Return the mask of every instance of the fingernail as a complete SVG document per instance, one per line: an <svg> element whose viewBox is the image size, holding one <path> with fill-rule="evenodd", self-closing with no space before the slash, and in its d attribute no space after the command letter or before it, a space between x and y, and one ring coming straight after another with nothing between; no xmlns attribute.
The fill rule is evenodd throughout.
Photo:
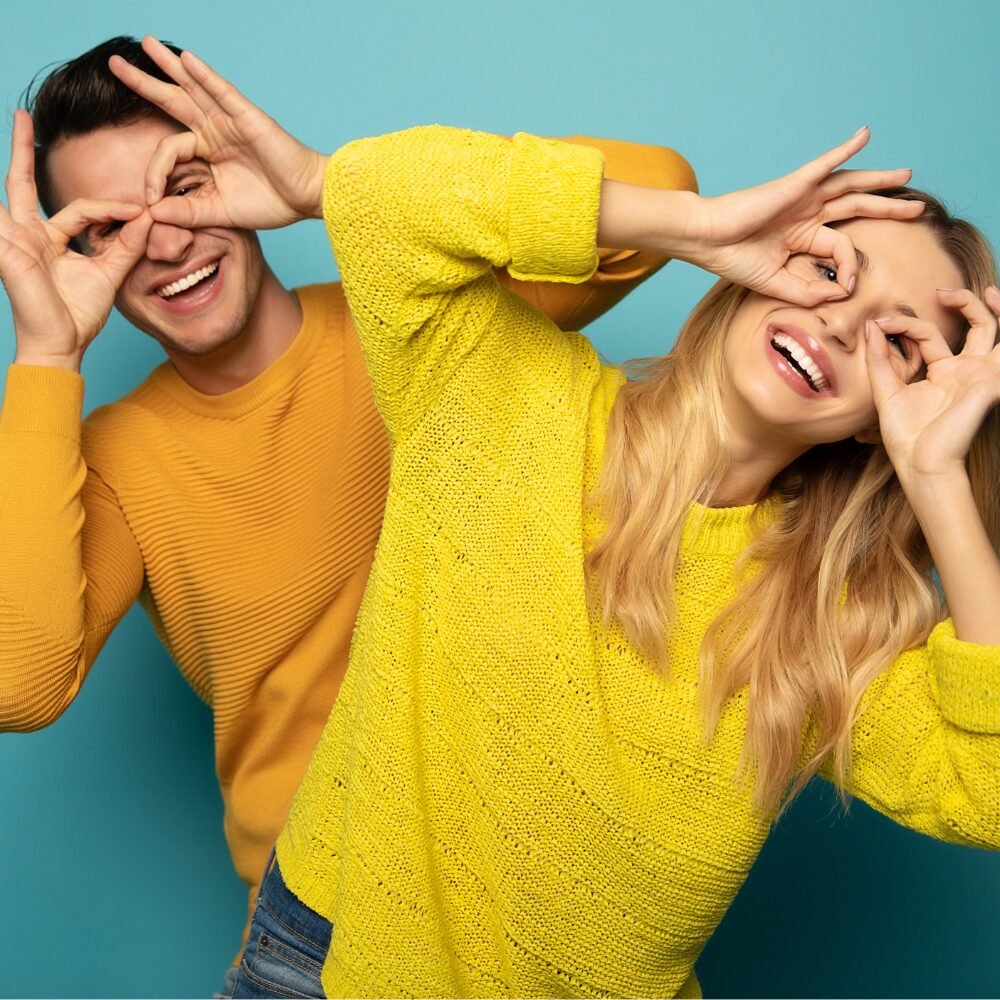
<svg viewBox="0 0 1000 1000"><path fill-rule="evenodd" d="M871 327L870 321L866 320L864 328L865 338L867 342L870 338L870 325Z"/></svg>
<svg viewBox="0 0 1000 1000"><path fill-rule="evenodd" d="M157 193L155 188L151 187L146 187L146 199L148 204L152 204L157 198Z"/></svg>
<svg viewBox="0 0 1000 1000"><path fill-rule="evenodd" d="M862 132L868 129L868 125L867 124L863 125L862 125L852 137L859 135Z"/></svg>
<svg viewBox="0 0 1000 1000"><path fill-rule="evenodd" d="M856 275L851 275L848 282L848 290L849 294L853 292L855 288L856 282Z"/></svg>
<svg viewBox="0 0 1000 1000"><path fill-rule="evenodd" d="M942 292L946 292L946 293L956 291L954 290L956 289L952 288L941 287L936 289L937 291Z"/></svg>
<svg viewBox="0 0 1000 1000"><path fill-rule="evenodd" d="M874 319L874 322L880 324L892 321L892 316L884 316L882 317L878 317Z"/></svg>

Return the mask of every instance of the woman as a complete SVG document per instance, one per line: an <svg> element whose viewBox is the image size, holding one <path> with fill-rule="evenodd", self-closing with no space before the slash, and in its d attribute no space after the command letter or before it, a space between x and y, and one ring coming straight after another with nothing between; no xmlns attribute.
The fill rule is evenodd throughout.
<svg viewBox="0 0 1000 1000"><path fill-rule="evenodd" d="M817 770L901 823L944 840L1000 847L1000 658L996 401L1000 400L999 295L986 242L922 194L897 190L909 172L833 171L867 142L867 130L780 181L716 199L603 183L599 153L565 144L430 128L349 144L329 161L297 144L198 60L149 46L184 92L114 65L120 77L194 130L166 141L150 166L152 216L181 225L273 226L318 213L325 170L325 217L393 447L392 482L380 546L361 612L348 676L277 847L276 871L303 907L333 924L321 985L332 995L699 995L692 965L747 874L777 810ZM634 383L602 364L584 338L565 334L500 288L490 270L500 264L523 277L581 281L593 266L596 244L655 250L695 262L723 277L690 318L672 355ZM173 162L198 154L213 163L214 189L159 201ZM951 617L945 619L930 573L937 568ZM250 949L273 950L270 937L252 934Z"/></svg>

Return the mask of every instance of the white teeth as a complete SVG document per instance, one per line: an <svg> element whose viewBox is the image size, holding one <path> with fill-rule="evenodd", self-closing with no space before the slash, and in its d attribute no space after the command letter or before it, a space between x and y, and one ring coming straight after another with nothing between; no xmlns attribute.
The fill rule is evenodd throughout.
<svg viewBox="0 0 1000 1000"><path fill-rule="evenodd" d="M160 288L156 291L161 297L168 298L191 287L214 273L218 268L218 261L214 261L204 267L169 284Z"/></svg>
<svg viewBox="0 0 1000 1000"><path fill-rule="evenodd" d="M788 335L778 332L771 338L773 343L785 349L794 359L797 364L805 371L816 390L821 391L828 386L827 380L811 356L802 348L800 344Z"/></svg>

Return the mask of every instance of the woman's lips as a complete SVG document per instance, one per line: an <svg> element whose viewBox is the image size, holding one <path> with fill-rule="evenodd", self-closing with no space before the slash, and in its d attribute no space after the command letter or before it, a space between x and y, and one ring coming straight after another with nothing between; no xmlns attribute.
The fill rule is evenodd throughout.
<svg viewBox="0 0 1000 1000"><path fill-rule="evenodd" d="M817 345L815 351L808 348L816 343L798 328L775 324L767 325L764 334L764 350L772 366L791 389L804 398L809 399L828 398L836 395L829 360ZM800 344L808 353L822 373L827 382L826 387L819 390L814 389L799 369L783 354L774 347L772 341L777 332L785 333Z"/></svg>

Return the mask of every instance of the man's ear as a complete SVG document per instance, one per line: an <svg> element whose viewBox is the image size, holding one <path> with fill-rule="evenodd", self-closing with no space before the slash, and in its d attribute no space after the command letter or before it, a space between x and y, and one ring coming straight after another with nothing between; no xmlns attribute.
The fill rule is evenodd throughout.
<svg viewBox="0 0 1000 1000"><path fill-rule="evenodd" d="M863 444L881 445L882 441L879 429L877 425L860 431L854 436L856 441Z"/></svg>

